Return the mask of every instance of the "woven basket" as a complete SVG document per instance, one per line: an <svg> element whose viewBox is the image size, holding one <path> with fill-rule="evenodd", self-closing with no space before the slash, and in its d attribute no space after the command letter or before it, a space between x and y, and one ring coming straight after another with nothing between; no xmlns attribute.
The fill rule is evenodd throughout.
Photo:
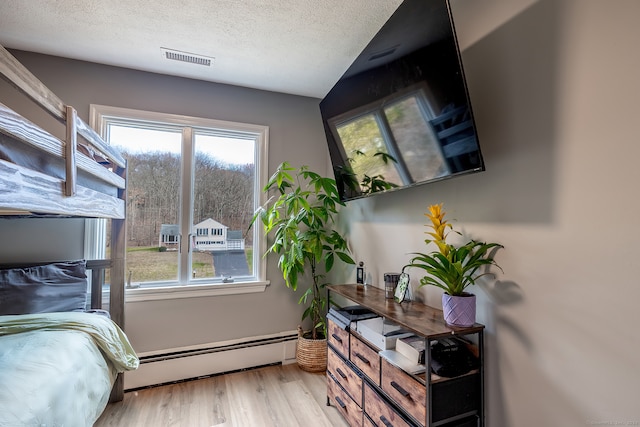
<svg viewBox="0 0 640 427"><path fill-rule="evenodd" d="M327 339L309 339L304 337L301 332L299 332L296 351L296 360L299 367L303 370L309 372L325 372L327 367Z"/></svg>

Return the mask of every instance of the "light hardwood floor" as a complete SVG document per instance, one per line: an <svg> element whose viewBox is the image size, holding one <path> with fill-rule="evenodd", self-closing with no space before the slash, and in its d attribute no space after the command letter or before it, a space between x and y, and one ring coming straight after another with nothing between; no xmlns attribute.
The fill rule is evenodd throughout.
<svg viewBox="0 0 640 427"><path fill-rule="evenodd" d="M209 427L213 426L242 427L298 426L311 427L336 427L348 426L335 407L326 405L326 377L324 373L316 374L303 371L294 364L265 367L124 393L124 401L109 404L94 427L116 426L121 427Z"/></svg>

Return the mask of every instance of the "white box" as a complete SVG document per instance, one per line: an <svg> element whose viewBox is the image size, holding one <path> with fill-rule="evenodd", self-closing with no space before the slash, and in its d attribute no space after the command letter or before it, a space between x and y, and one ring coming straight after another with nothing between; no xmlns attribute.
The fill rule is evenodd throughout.
<svg viewBox="0 0 640 427"><path fill-rule="evenodd" d="M388 323L381 317L378 317L370 319L362 320L356 322L356 332L366 340L380 350L394 349L397 338L414 335L412 332L404 330L401 326L392 323Z"/></svg>
<svg viewBox="0 0 640 427"><path fill-rule="evenodd" d="M390 362L390 363L406 372L416 375L426 372L426 366L423 364L417 364L413 362L404 356L400 353L394 350L383 350L379 352L380 356L384 358Z"/></svg>

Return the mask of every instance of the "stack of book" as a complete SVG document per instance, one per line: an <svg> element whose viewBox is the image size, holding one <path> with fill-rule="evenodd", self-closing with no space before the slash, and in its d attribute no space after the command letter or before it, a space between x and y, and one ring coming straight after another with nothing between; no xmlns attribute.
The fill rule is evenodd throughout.
<svg viewBox="0 0 640 427"><path fill-rule="evenodd" d="M401 338L412 335L412 333L404 329L400 326L389 322L381 317L370 318L372 319L360 320L356 321L356 332L362 337L379 350L383 350L394 349L396 341Z"/></svg>
<svg viewBox="0 0 640 427"><path fill-rule="evenodd" d="M398 337L395 343L395 348L381 351L378 353L394 365L411 374L420 374L426 372L425 361L425 338L411 333L404 336Z"/></svg>
<svg viewBox="0 0 640 427"><path fill-rule="evenodd" d="M379 355L387 360L392 364L398 367L406 372L416 375L424 373L426 370L425 364L419 364L415 363L404 356L395 350L391 349L392 350L383 350L379 351Z"/></svg>
<svg viewBox="0 0 640 427"><path fill-rule="evenodd" d="M425 364L425 338L415 335L411 335L406 337L402 337L397 340L395 344L395 350L404 356L410 361L415 364Z"/></svg>

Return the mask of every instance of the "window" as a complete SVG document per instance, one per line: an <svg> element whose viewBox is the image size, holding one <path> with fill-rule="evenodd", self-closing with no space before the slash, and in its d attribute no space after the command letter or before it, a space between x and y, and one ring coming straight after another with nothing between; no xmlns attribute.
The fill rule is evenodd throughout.
<svg viewBox="0 0 640 427"><path fill-rule="evenodd" d="M143 290L154 289L156 295L159 289L174 288L170 294L175 297L175 288L194 289L238 287L245 293L249 284L258 284L263 290L265 285L264 244L260 226L248 229L253 213L264 197L261 191L265 181L268 127L205 119L91 105L92 126L100 131L107 142L118 148L127 160L128 174L127 199L127 241L126 272L129 287ZM106 240L97 237L96 242Z"/></svg>

